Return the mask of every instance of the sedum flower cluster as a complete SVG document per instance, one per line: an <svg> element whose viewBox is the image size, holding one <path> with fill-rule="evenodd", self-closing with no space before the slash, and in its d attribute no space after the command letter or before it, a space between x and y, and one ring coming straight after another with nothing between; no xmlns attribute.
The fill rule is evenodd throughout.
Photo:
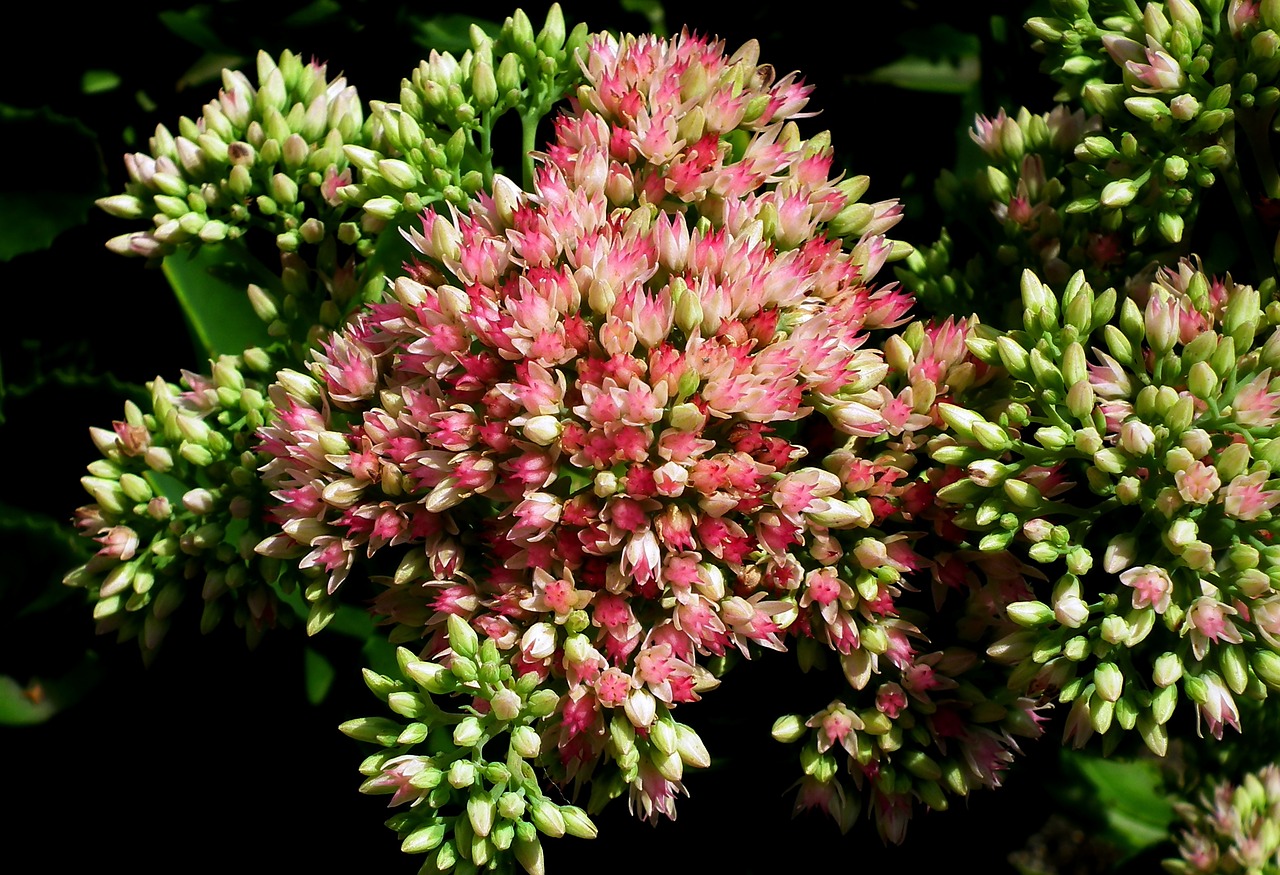
<svg viewBox="0 0 1280 875"><path fill-rule="evenodd" d="M325 570L331 595L368 559L392 641L418 648L402 657L404 678L373 678L371 685L398 714L423 721L427 736L409 725L357 722L347 730L361 738L375 725L388 752L370 762L369 790L400 787L392 801L411 805L391 822L412 849L480 864L521 836L523 808L504 793L540 798L509 752L520 748L555 785L590 786L589 811L626 792L640 817L672 816L686 766L707 766L706 748L672 713L718 685L715 670L732 651L782 650L788 627L843 587L833 567L843 553L834 532L867 525L873 516L867 497L846 497L838 475L808 464L803 428L820 411L828 432L877 434L894 399L876 390L887 370L878 351L863 348L869 331L899 325L911 301L895 288L869 285L895 247L881 235L897 219L896 204L860 205L866 179L832 180L828 138L801 139L793 122L807 103L809 88L758 63L754 43L729 58L719 42L687 34L674 39L596 36L582 55L586 81L557 122L530 194L501 178L465 212L427 210L411 241L422 256L379 302L323 344L308 377L292 372L273 388L279 419L262 430L281 533L259 550ZM871 664L852 616L834 609L814 638ZM905 644L906 627L888 611L859 613L865 637ZM889 555L869 549L862 561L890 581L909 550ZM431 743L439 726L454 727L450 742ZM492 759L484 744L506 745L507 759ZM830 228L860 236L848 249ZM490 815L500 797L514 814ZM432 774L411 791L412 774Z"/></svg>
<svg viewBox="0 0 1280 875"><path fill-rule="evenodd" d="M1280 766L1273 764L1245 775L1240 782L1218 781L1196 804L1183 803L1178 806L1185 826L1178 840L1179 858L1164 860L1165 869L1176 875L1194 875L1198 873L1272 873L1280 871Z"/></svg>
<svg viewBox="0 0 1280 875"><path fill-rule="evenodd" d="M1008 620L1022 628L998 638L987 653L1012 667L1010 685L1031 695L1051 694L1070 708L1063 739L1079 746L1096 732L1113 749L1124 731L1135 730L1157 756L1167 753L1169 721L1179 705L1195 709L1199 729L1221 739L1225 727L1241 728L1237 696L1259 701L1280 687L1279 560L1272 510L1280 501L1273 469L1279 459L1280 394L1271 374L1280 353L1280 307L1263 309L1256 289L1207 275L1185 260L1150 283L1143 303L1129 296L1117 307L1113 289L1097 295L1078 273L1057 293L1028 272L1023 279L1023 330L975 333L969 343L981 359L1006 371L991 408L975 397L968 405L941 408L955 441L930 448L931 457L952 466L957 478L936 496L982 550L1003 552L1017 563L1032 595L1003 606Z"/></svg>
<svg viewBox="0 0 1280 875"><path fill-rule="evenodd" d="M93 603L93 615L100 633L115 632L119 640L137 639L144 658L153 659L171 622L170 617L185 599L199 597L203 602L200 629L208 633L229 610L251 646L269 628L290 617L279 599L299 586L298 570L254 552L264 534L260 521L263 492L257 469L261 463L252 434L264 424L268 406L265 391L269 358L260 350L250 350L242 357L223 356L214 364L211 378L184 372L181 388L158 378L148 384L150 408L146 413L136 402L126 402L124 418L108 429L94 428L91 435L103 458L91 463L82 483L95 502L76 511L76 527L101 545L89 562L65 575L64 583L84 589Z"/></svg>
<svg viewBox="0 0 1280 875"><path fill-rule="evenodd" d="M398 264L406 249L392 220L398 209L421 210L422 204L444 200L461 203L493 177L492 131L500 116L515 109L529 132L581 76L571 54L586 32L581 26L566 41L562 13L555 5L537 36L522 11L507 19L496 39L473 27L473 49L458 57L434 51L401 85L401 104L373 102L367 112L345 77L327 81L325 66L284 51L278 61L261 52L257 59L257 88L239 71L224 70L222 90L197 119L181 118L177 137L161 124L150 141L151 152L126 155L127 192L99 200L99 207L123 219L150 218L154 228L113 237L108 249L153 260L210 246L217 256L207 270L228 271L267 334L249 333L241 348L216 350L211 374L183 373L187 390L174 406L172 387L159 377L149 388L153 410L130 406L113 442L107 429L93 432L102 455L83 482L94 501L77 512L84 533L128 545L136 535L140 546L118 553L109 548L65 577L93 600L100 628L136 638L149 659L162 639L169 613L198 586L205 604L201 627L206 632L217 623L227 571L234 591L246 579L252 582L251 641L279 618L275 597L293 592L298 573L243 571L261 562L243 549L278 531L261 522L271 495L256 475L257 429L275 414L264 378L282 367L301 366L308 352L367 298L380 296L388 266ZM256 234L273 241L280 257L277 269L258 264L244 242ZM170 448L174 461L146 458L152 445ZM185 565L171 559L173 538L184 538ZM307 626L315 632L331 618L313 612ZM155 579L169 582L163 601L150 589ZM114 485L125 474L132 490L122 498ZM203 532L198 549L189 544L194 530ZM490 96L495 80L502 83L501 99ZM496 52L500 77L490 69ZM238 608L238 624L250 615Z"/></svg>
<svg viewBox="0 0 1280 875"><path fill-rule="evenodd" d="M673 818L687 771L710 765L709 747L676 711L707 696L741 662L788 650L823 702L782 705L771 734L797 755L796 810L820 809L847 832L865 811L885 839L902 842L910 815L1000 784L1024 745L1055 729L1066 744L1169 755L1181 721L1216 742L1253 728L1280 682L1280 373L1280 310L1269 279L1255 288L1207 271L1186 250L1204 187L1239 184L1235 135L1242 131L1268 185L1266 139L1277 96L1273 3L1054 1L1055 15L1028 23L1069 106L979 118L970 135L987 162L973 179L943 178L938 198L953 210L990 212L1001 230L989 252L954 271L951 237L920 251L885 237L902 216L897 201L862 202L870 181L835 168L829 134L801 136L812 87L761 62L754 41L730 55L718 39L570 33L555 6L538 34L519 11L460 57L434 52L402 82L398 101L360 105L352 89L292 55L259 59L258 86L227 72L219 99L127 161L132 182L103 208L154 223L109 245L151 259L268 233L281 264L246 294L273 343L215 352L210 375L149 383L151 405L92 435L104 458L91 465L77 524L101 549L65 580L89 594L99 626L156 652L176 605L200 588L206 632L228 609L253 641L293 603L319 633L346 600L364 599L396 654L396 667L364 678L391 714L347 720L342 732L376 748L362 763L362 793L389 795L389 825L426 871L544 871L543 837L594 837L592 815L623 794L641 819ZM1274 849L1271 770L1215 791L1211 815L1191 811L1180 871L1258 870ZM522 183L496 164L495 123L509 113L520 120ZM935 315L910 321L912 289ZM904 288L877 278L898 261ZM550 141L537 144L538 121L551 114ZM1019 276L1019 298L998 297Z"/></svg>
<svg viewBox="0 0 1280 875"><path fill-rule="evenodd" d="M1101 225L1115 232L1123 224L1132 243L1139 244L1149 237L1179 243L1186 221L1194 221L1203 190L1225 175L1229 186L1238 186L1240 156L1251 152L1268 197L1280 195L1274 161L1266 137L1280 97L1280 90L1273 84L1280 67L1280 19L1270 3L1175 0L1138 6L1132 3L1063 1L1052 4L1056 15L1031 19L1026 26L1046 54L1045 69L1062 87L1057 99L1078 101L1089 114L1099 116L1104 128L1082 142L1075 155L1082 163L1080 175L1090 192L1076 199L1071 208L1083 212L1099 210Z"/></svg>
<svg viewBox="0 0 1280 875"><path fill-rule="evenodd" d="M1047 15L1031 18L1025 26L1044 58L1041 69L1060 86L1052 110L1040 113L1027 108L977 118L969 136L979 148L977 169L960 177L944 170L935 191L952 224L933 245L920 248L900 269L900 278L932 309L960 314L973 308L1004 323L1016 322L1018 313L1001 310L1016 295L1010 280L1026 267L1056 286L1081 269L1089 282L1103 288L1188 255L1191 233L1212 194L1229 203L1241 223L1239 258L1251 261L1260 282L1274 274L1274 200L1280 196L1280 178L1269 135L1280 97L1279 14L1271 4L1233 0L1173 0L1140 4L1118 0L1056 0ZM988 214L995 226L976 230L963 225Z"/></svg>

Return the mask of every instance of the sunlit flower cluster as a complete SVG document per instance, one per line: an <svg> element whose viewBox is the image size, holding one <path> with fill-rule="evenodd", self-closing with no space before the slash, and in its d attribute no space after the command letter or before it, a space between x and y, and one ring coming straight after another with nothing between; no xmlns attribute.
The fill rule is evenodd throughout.
<svg viewBox="0 0 1280 875"><path fill-rule="evenodd" d="M1194 705L1201 730L1221 739L1225 727L1241 729L1237 696L1260 699L1280 686L1274 578L1279 560L1272 509L1280 500L1274 478L1280 403L1271 375L1280 347L1273 304L1264 314L1256 289L1230 281L1211 279L1186 260L1116 306L1112 289L1097 297L1078 274L1059 295L1028 274L1024 279L1024 330L975 336L971 343L983 358L1008 370L1000 403L986 411L1000 424L959 407L944 410L958 443L933 450L934 458L954 464L964 476L938 494L955 512L954 523L985 550L1010 550L1049 583L1029 582L1030 595L1004 605L1010 620L1026 628L1001 638L989 652L1014 667L1012 684L1032 695L1050 693L1071 706L1065 738L1078 745L1097 732L1114 744L1120 732L1136 728L1152 751L1163 754L1179 692Z"/></svg>
<svg viewBox="0 0 1280 875"><path fill-rule="evenodd" d="M91 433L103 458L91 463L82 483L95 502L76 511L76 527L101 545L87 563L66 575L65 583L89 591L99 632L115 632L123 640L136 638L145 658L152 658L167 632L174 612L186 599L199 599L203 608L198 627L208 633L229 610L252 644L283 616L273 582L290 592L301 580L296 569L255 553L256 544L272 529L261 520L269 495L256 470L261 461L249 439L264 420L267 405L262 377L271 361L260 351L251 351L244 360L225 356L212 365L212 378L186 373L181 388L158 378L150 383L149 410L127 402L124 419Z"/></svg>
<svg viewBox="0 0 1280 875"><path fill-rule="evenodd" d="M678 729L669 712L718 684L706 663L734 650L781 649L809 563L817 575L830 530L868 525L874 513L866 499L844 500L838 475L806 464L805 422L818 409L826 430L864 436L913 425L896 399L875 391L887 371L880 352L864 347L868 331L900 324L911 301L891 286L870 285L894 247L879 234L897 219L893 203L856 210L866 179L834 183L826 138L803 141L788 120L806 105L808 88L757 64L753 45L726 59L721 44L688 34L674 40L597 37L583 63L589 81L557 126L530 195L502 179L466 213L428 211L411 241L421 255L387 297L325 343L309 376L286 372L272 391L280 418L262 431L283 531L259 548L326 571L332 595L367 558L391 549L399 562L374 604L400 643L415 642L425 658L453 665L446 620L460 617L486 638L513 673L559 695L539 729L546 741L541 764L561 780L584 779L604 760L616 774L591 777L598 805L629 787L633 807L641 817L673 816L684 761L664 739ZM851 250L823 230L836 220L863 233ZM892 560L867 554L868 568Z"/></svg>

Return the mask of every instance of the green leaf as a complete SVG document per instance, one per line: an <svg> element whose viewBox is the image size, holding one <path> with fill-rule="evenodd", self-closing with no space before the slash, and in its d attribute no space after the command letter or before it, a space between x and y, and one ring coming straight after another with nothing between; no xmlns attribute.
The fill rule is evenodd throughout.
<svg viewBox="0 0 1280 875"><path fill-rule="evenodd" d="M433 16L417 20L414 41L425 48L458 54L471 49L470 27L473 23L479 26L488 36L495 37L500 33L500 27L492 22L477 19L471 15L459 13Z"/></svg>
<svg viewBox="0 0 1280 875"><path fill-rule="evenodd" d="M626 11L641 15L648 21L648 29L656 35L661 36L667 35L664 6L659 0L620 0L620 6Z"/></svg>
<svg viewBox="0 0 1280 875"><path fill-rule="evenodd" d="M178 90L202 86L208 83L220 82L223 69L243 69L248 60L244 55L228 52L207 52L180 76L176 86Z"/></svg>
<svg viewBox="0 0 1280 875"><path fill-rule="evenodd" d="M375 671L388 676L399 676L399 670L396 655L396 649L383 634L372 631L362 647L362 652L366 659L367 666Z"/></svg>
<svg viewBox="0 0 1280 875"><path fill-rule="evenodd" d="M82 77L81 89L84 94L92 94L101 93L113 90L119 86L121 82L120 76L112 71L94 69L85 71Z"/></svg>
<svg viewBox="0 0 1280 875"><path fill-rule="evenodd" d="M163 270L182 308L197 344L210 358L222 354L237 355L249 347L270 345L271 341L265 326L253 312L246 291L249 282L269 282L272 276L238 243L202 245L190 252L179 252L164 258Z"/></svg>
<svg viewBox="0 0 1280 875"><path fill-rule="evenodd" d="M306 695L309 703L313 705L320 705L327 696L337 673L328 659L313 648L307 647L304 651L304 664Z"/></svg>
<svg viewBox="0 0 1280 875"><path fill-rule="evenodd" d="M977 85L980 77L980 65L977 56L967 56L954 60L936 60L912 53L857 78L863 81L889 85L906 90L958 94L965 94Z"/></svg>
<svg viewBox="0 0 1280 875"><path fill-rule="evenodd" d="M313 2L286 17L282 23L286 28L303 27L321 24L342 11L342 5L334 0L315 0Z"/></svg>
<svg viewBox="0 0 1280 875"><path fill-rule="evenodd" d="M30 509L0 502L0 554L7 559L0 574L0 598L19 600L21 605L0 602L5 618L18 619L49 609L62 601L73 592L60 584L63 572L84 561L89 554L87 540L80 537L72 527L48 515ZM33 573L36 569L45 569L45 575Z"/></svg>
<svg viewBox="0 0 1280 875"><path fill-rule="evenodd" d="M159 12L157 16L163 25L174 34L184 40L210 53L230 54L229 49L209 24L210 8L204 5L195 5L185 10L171 10Z"/></svg>
<svg viewBox="0 0 1280 875"><path fill-rule="evenodd" d="M0 104L0 159L11 168L29 166L29 154L33 149L39 152L39 161L32 172L8 173L0 193L0 261L7 261L19 255L49 247L61 232L85 222L96 198L106 194L106 181L94 134L77 120L55 113L48 109L28 110Z"/></svg>
<svg viewBox="0 0 1280 875"><path fill-rule="evenodd" d="M1135 854L1149 846L1168 839L1170 825L1176 814L1164 791L1159 766L1150 760L1129 761L1108 759L1072 752L1064 752L1068 765L1076 770L1091 793L1090 809L1103 817L1109 837L1128 855Z"/></svg>
<svg viewBox="0 0 1280 875"><path fill-rule="evenodd" d="M42 723L58 712L73 704L100 680L101 671L93 654L86 653L77 665L60 677L50 680L32 678L25 686L9 675L0 675L0 725L20 726Z"/></svg>
<svg viewBox="0 0 1280 875"><path fill-rule="evenodd" d="M374 623L367 611L352 605L340 604L333 618L330 622L328 628L340 634L363 640L368 638L374 631Z"/></svg>
<svg viewBox="0 0 1280 875"><path fill-rule="evenodd" d="M23 687L10 677L6 675L0 677L0 725L29 725L43 722L53 715L57 709L54 702L38 691L42 689L39 685Z"/></svg>

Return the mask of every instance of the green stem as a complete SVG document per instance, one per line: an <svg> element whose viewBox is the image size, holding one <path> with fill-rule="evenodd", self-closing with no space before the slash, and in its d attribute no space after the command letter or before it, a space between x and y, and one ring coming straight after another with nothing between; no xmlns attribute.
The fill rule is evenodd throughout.
<svg viewBox="0 0 1280 875"><path fill-rule="evenodd" d="M1235 147L1235 127L1227 128L1223 138L1223 143L1230 155L1230 159L1220 172L1227 186L1251 255L1258 277L1265 277L1273 275L1275 271L1275 265L1271 254L1257 233L1260 224L1255 214L1251 200L1240 175L1238 164L1238 154ZM1272 166L1273 177L1276 172ZM1246 137L1249 129L1246 125Z"/></svg>
<svg viewBox="0 0 1280 875"><path fill-rule="evenodd" d="M1280 199L1280 176L1272 152L1268 134L1275 112L1274 107L1260 113L1252 109L1240 108L1236 110L1238 122L1246 137L1264 190L1269 198Z"/></svg>
<svg viewBox="0 0 1280 875"><path fill-rule="evenodd" d="M488 116L481 124L479 128L480 148L484 178L484 186L486 191L492 191L494 171L493 165L492 130L495 119Z"/></svg>
<svg viewBox="0 0 1280 875"><path fill-rule="evenodd" d="M533 154L537 145L537 129L541 114L534 112L522 112L520 116L522 128L522 160L523 188L527 191L533 190L535 168L534 167Z"/></svg>

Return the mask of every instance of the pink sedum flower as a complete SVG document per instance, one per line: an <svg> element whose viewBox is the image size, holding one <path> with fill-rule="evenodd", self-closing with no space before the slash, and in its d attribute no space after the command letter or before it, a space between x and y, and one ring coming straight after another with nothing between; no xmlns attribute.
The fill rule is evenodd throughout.
<svg viewBox="0 0 1280 875"><path fill-rule="evenodd" d="M1131 568L1121 573L1119 577L1122 583L1133 589L1132 600L1134 609L1151 608L1158 614L1163 614L1170 606L1173 587L1172 582L1167 571L1161 567L1150 565L1144 565L1139 567Z"/></svg>
<svg viewBox="0 0 1280 875"><path fill-rule="evenodd" d="M901 324L912 301L894 285L872 285L893 248L883 235L901 216L893 201L874 204L868 232L848 246L826 227L851 201L831 175L834 156L825 136L803 141L793 123L807 103L810 88L757 63L753 44L726 58L722 44L685 33L674 39L596 36L581 57L587 81L555 124L530 193L501 178L466 211L428 211L408 238L421 259L316 354L310 383L300 374L274 388L282 418L262 431L278 520L334 591L364 563L395 557L375 606L399 642L418 638L427 659L447 659L446 619L456 615L499 648L502 661L558 693L551 774L566 779L605 755L601 728L621 719L646 737L676 705L695 701L718 682L703 664L709 656L785 649L805 578L832 563L838 547L832 530L867 526L873 518L865 499L846 502L840 476L806 464L805 435L791 424L850 403L866 408L858 424L817 416L826 432L903 433L924 427L933 393L875 391L888 372L880 352L866 347L869 332ZM825 626L818 634L846 653L857 648L859 626L893 614L894 587L881 586L853 616L815 577L806 598ZM679 769L646 755L629 774L633 810L645 819L674 815ZM944 373L964 357L963 331L935 327L919 365ZM907 568L913 554L902 545L866 559L871 568ZM905 633L892 625L886 662L904 665L912 652Z"/></svg>

